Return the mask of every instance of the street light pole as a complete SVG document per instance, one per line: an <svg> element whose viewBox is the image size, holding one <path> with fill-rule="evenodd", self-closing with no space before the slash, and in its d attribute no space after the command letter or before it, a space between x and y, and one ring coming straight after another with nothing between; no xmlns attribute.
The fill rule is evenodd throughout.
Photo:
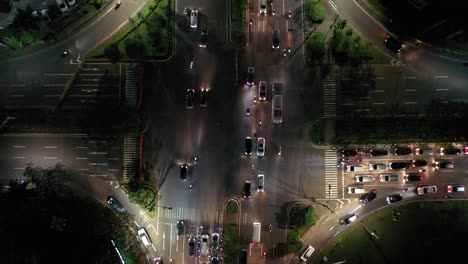
<svg viewBox="0 0 468 264"><path fill-rule="evenodd" d="M361 220L360 222L363 227L370 235L376 237L374 238L380 239L376 234L365 226Z"/></svg>

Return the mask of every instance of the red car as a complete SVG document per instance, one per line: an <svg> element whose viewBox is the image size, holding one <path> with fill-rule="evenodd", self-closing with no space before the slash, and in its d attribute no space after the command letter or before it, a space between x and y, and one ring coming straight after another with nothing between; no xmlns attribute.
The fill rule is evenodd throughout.
<svg viewBox="0 0 468 264"><path fill-rule="evenodd" d="M464 149L464 154L467 155L468 155L468 146L465 146Z"/></svg>

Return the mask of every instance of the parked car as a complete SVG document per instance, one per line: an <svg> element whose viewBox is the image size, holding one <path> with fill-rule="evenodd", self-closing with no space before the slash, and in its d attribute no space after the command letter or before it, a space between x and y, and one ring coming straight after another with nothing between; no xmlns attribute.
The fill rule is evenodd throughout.
<svg viewBox="0 0 468 264"><path fill-rule="evenodd" d="M307 261L314 252L316 250L311 246L309 245L303 252L300 257L301 260L305 262L306 261Z"/></svg>
<svg viewBox="0 0 468 264"><path fill-rule="evenodd" d="M454 169L454 163L453 161L449 161L446 160L442 161L435 161L435 168L438 169L446 169L450 170Z"/></svg>
<svg viewBox="0 0 468 264"><path fill-rule="evenodd" d="M409 162L390 162L389 165L389 169L395 170L404 169L408 169L409 167Z"/></svg>
<svg viewBox="0 0 468 264"><path fill-rule="evenodd" d="M378 192L374 189L361 196L359 200L361 204L365 205L366 204L370 202L376 198L377 197L376 193Z"/></svg>
<svg viewBox="0 0 468 264"><path fill-rule="evenodd" d="M74 6L76 4L75 0L65 0L66 4L70 7Z"/></svg>
<svg viewBox="0 0 468 264"><path fill-rule="evenodd" d="M422 159L417 159L419 160L413 160L411 163L412 167L422 167L427 166L427 161Z"/></svg>
<svg viewBox="0 0 468 264"><path fill-rule="evenodd" d="M422 179L422 175L415 173L409 173L411 174L407 174L404 176L404 180L405 182L416 181L421 181Z"/></svg>
<svg viewBox="0 0 468 264"><path fill-rule="evenodd" d="M440 155L459 155L461 152L461 150L457 148L442 148L444 147L440 148Z"/></svg>
<svg viewBox="0 0 468 264"><path fill-rule="evenodd" d="M397 174L380 174L379 177L379 182L383 182L398 181L399 179L399 175Z"/></svg>
<svg viewBox="0 0 468 264"><path fill-rule="evenodd" d="M107 202L111 207L113 210L119 213L123 213L125 210L121 203L117 201L114 197L113 198L112 196L108 198Z"/></svg>
<svg viewBox="0 0 468 264"><path fill-rule="evenodd" d="M373 182L374 181L374 177L371 175L358 175L356 176L355 177L355 181L356 183L360 183Z"/></svg>
<svg viewBox="0 0 468 264"><path fill-rule="evenodd" d="M63 0L56 0L56 2L58 6L62 13L68 12L69 10L68 6L67 6Z"/></svg>
<svg viewBox="0 0 468 264"><path fill-rule="evenodd" d="M457 192L464 192L465 188L464 189L464 185L448 185L447 187L447 191L448 193Z"/></svg>
<svg viewBox="0 0 468 264"><path fill-rule="evenodd" d="M386 199L387 204L390 204L398 202L402 200L403 198L404 197L400 194L394 194L387 196Z"/></svg>
<svg viewBox="0 0 468 264"><path fill-rule="evenodd" d="M372 164L373 163L369 164L369 171L371 171L378 170L376 171L382 170L386 170L387 168L388 167L384 164L382 163Z"/></svg>
<svg viewBox="0 0 468 264"><path fill-rule="evenodd" d="M362 172L364 171L364 167L363 166L355 165L346 165L346 172Z"/></svg>
<svg viewBox="0 0 468 264"><path fill-rule="evenodd" d="M197 9L193 9L192 11L191 9L191 28L197 28L198 26L198 11Z"/></svg>
<svg viewBox="0 0 468 264"><path fill-rule="evenodd" d="M357 220L357 215L354 213L350 214L349 214L340 219L340 223L342 226L346 226L352 223Z"/></svg>
<svg viewBox="0 0 468 264"><path fill-rule="evenodd" d="M412 153L412 152L411 148L407 147L398 147L394 149L394 155L408 155Z"/></svg>
<svg viewBox="0 0 468 264"><path fill-rule="evenodd" d="M140 239L143 243L145 246L149 246L153 243L152 242L145 228L143 227L139 229L138 232L137 232Z"/></svg>
<svg viewBox="0 0 468 264"><path fill-rule="evenodd" d="M367 191L363 188L365 187L359 186L350 186L346 189L348 189L348 194L361 194L366 192Z"/></svg>
<svg viewBox="0 0 468 264"><path fill-rule="evenodd" d="M415 155L433 155L433 149L429 148L416 148L415 151Z"/></svg>
<svg viewBox="0 0 468 264"><path fill-rule="evenodd" d="M419 195L435 193L437 192L437 187L435 186L422 186L417 188L417 192Z"/></svg>
<svg viewBox="0 0 468 264"><path fill-rule="evenodd" d="M388 151L384 149L372 149L371 151L370 149L369 155L372 157L380 156L384 156L388 155Z"/></svg>

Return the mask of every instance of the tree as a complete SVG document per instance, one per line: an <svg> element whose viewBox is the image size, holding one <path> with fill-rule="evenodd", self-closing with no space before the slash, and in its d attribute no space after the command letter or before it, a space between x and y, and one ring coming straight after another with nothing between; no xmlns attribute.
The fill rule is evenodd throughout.
<svg viewBox="0 0 468 264"><path fill-rule="evenodd" d="M303 244L300 239L297 233L298 232L292 231L290 232L288 232L288 253L295 253L299 251L303 246Z"/></svg>
<svg viewBox="0 0 468 264"><path fill-rule="evenodd" d="M146 47L137 39L133 38L127 38L124 42L126 55L132 58L139 57L137 56L142 56L145 52Z"/></svg>
<svg viewBox="0 0 468 264"><path fill-rule="evenodd" d="M28 163L23 174L30 182L35 188L39 194L46 196L59 193L63 191L64 187L63 183L70 178L68 174L67 174L63 167L60 163L56 164L54 167L50 167L46 169L36 166L35 167L32 163Z"/></svg>
<svg viewBox="0 0 468 264"><path fill-rule="evenodd" d="M309 62L318 61L322 60L326 52L325 37L324 33L322 32L314 32L308 40L307 39L306 46L307 58Z"/></svg>
<svg viewBox="0 0 468 264"><path fill-rule="evenodd" d="M112 43L104 49L104 54L111 62L115 63L121 56L121 52L117 43Z"/></svg>
<svg viewBox="0 0 468 264"><path fill-rule="evenodd" d="M308 13L309 19L313 22L321 22L325 19L326 13L325 7L323 5L320 0L309 0L306 5L307 5L307 11L308 9L307 15Z"/></svg>
<svg viewBox="0 0 468 264"><path fill-rule="evenodd" d="M37 29L38 27L38 23L40 20L38 16L36 17L32 15L32 14L34 10L31 6L32 5L28 5L25 9L17 9L17 12L15 17L12 23L12 27L17 29L20 30L30 30Z"/></svg>

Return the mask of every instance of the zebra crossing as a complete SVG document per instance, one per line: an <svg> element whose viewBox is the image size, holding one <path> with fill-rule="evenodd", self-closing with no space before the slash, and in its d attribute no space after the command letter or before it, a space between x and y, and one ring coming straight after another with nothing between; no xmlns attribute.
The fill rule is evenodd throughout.
<svg viewBox="0 0 468 264"><path fill-rule="evenodd" d="M160 219L175 220L188 220L191 222L195 223L199 223L202 217L200 209L192 208L182 208L172 207L172 209L160 208L158 208L159 212L158 211L159 217Z"/></svg>
<svg viewBox="0 0 468 264"><path fill-rule="evenodd" d="M126 70L125 87L125 96L124 105L130 107L136 107L137 103L137 96L139 77L138 71L139 67L139 64L135 63L129 63L131 64L127 64Z"/></svg>
<svg viewBox="0 0 468 264"><path fill-rule="evenodd" d="M335 151L329 149L325 150L325 191L327 199L331 199L338 198L338 183L337 162L338 162L337 157L336 151Z"/></svg>
<svg viewBox="0 0 468 264"><path fill-rule="evenodd" d="M136 141L136 137L134 136L125 136L124 138L123 155L123 174L122 176L124 181L127 181L134 178L136 174L137 152Z"/></svg>
<svg viewBox="0 0 468 264"><path fill-rule="evenodd" d="M335 118L336 116L336 77L335 73L331 72L333 73L328 73L325 77L323 81L323 96L324 110L323 117L326 118Z"/></svg>

